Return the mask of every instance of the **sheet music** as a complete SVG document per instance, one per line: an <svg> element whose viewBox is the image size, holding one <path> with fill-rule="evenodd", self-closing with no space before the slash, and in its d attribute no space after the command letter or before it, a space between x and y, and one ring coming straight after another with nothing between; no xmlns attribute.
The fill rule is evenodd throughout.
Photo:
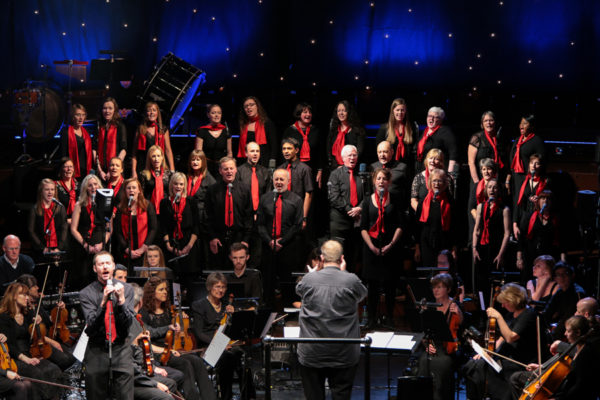
<svg viewBox="0 0 600 400"><path fill-rule="evenodd" d="M217 331L211 342L206 350L203 359L214 368L220 358L230 341L230 338L219 331Z"/></svg>
<svg viewBox="0 0 600 400"><path fill-rule="evenodd" d="M299 308L291 307L284 307L284 313L290 314L291 313L299 313L300 309Z"/></svg>
<svg viewBox="0 0 600 400"><path fill-rule="evenodd" d="M275 312L271 312L273 313L270 313L269 317L261 333L260 337L261 339L264 338L271 327L277 315L277 313Z"/></svg>
<svg viewBox="0 0 600 400"><path fill-rule="evenodd" d="M79 339L73 352L73 355L78 361L83 362L83 361L89 338L85 331L87 327L87 325L86 325L80 335Z"/></svg>
<svg viewBox="0 0 600 400"><path fill-rule="evenodd" d="M371 338L372 341L371 346L373 348L387 348L387 346L389 342L392 338L394 334L394 332L374 332L372 333L367 333L366 336Z"/></svg>
<svg viewBox="0 0 600 400"><path fill-rule="evenodd" d="M300 336L300 327L288 327L284 326L284 337L287 338L299 338Z"/></svg>
<svg viewBox="0 0 600 400"><path fill-rule="evenodd" d="M408 350L412 350L416 343L413 339L413 335L393 335L387 346L388 349Z"/></svg>
<svg viewBox="0 0 600 400"><path fill-rule="evenodd" d="M371 338L372 342L371 344L371 348L386 349L402 350L406 350L411 351L414 347L416 343L413 339L415 337L412 335L408 335L396 334L393 332L374 332L366 334L366 336Z"/></svg>
<svg viewBox="0 0 600 400"><path fill-rule="evenodd" d="M501 372L502 368L502 366L497 363L488 353L484 351L478 343L473 340L469 340L469 342L474 351L478 354L495 370L499 373Z"/></svg>

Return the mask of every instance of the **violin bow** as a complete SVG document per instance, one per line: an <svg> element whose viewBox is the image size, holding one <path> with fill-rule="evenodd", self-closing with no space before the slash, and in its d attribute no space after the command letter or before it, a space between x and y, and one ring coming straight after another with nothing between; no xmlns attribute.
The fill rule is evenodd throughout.
<svg viewBox="0 0 600 400"><path fill-rule="evenodd" d="M61 384L42 380L23 376L18 376L20 377L16 379L30 381L36 383L40 383L58 387L71 390L78 391L84 391L84 389L82 388L75 387Z"/></svg>
<svg viewBox="0 0 600 400"><path fill-rule="evenodd" d="M42 298L43 298L48 276L49 275L50 265L48 265L47 268L43 284L41 293L40 294L35 316L33 325L34 329L32 329L30 337L30 341L33 340L34 332L35 332L35 327L37 324L37 319L41 305Z"/></svg>

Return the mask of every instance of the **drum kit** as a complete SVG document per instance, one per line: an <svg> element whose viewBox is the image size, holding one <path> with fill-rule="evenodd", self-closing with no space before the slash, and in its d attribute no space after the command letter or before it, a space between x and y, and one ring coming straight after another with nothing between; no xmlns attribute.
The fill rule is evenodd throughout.
<svg viewBox="0 0 600 400"><path fill-rule="evenodd" d="M72 81L85 83L88 61L68 60L54 61L58 73L67 76L67 85L66 92L58 85L47 78L48 66L43 65L45 78L40 81L28 80L19 88L13 91L13 122L21 134L23 153L17 162L27 158L26 143L44 143L52 139L66 123L67 113L74 97L71 88ZM155 101L166 114L169 128L172 133L183 123L184 115L200 88L206 82L206 74L200 69L168 52L154 68L149 78L145 83L143 91L138 97L140 106L149 101ZM112 80L122 80L117 76L122 70L115 70L116 65L127 63L127 59L117 59L113 56L120 52L109 50L100 53L110 54L110 59L92 60L92 70L90 74L93 78L104 77L106 89ZM94 71L95 67L101 72ZM130 74L125 80L131 78Z"/></svg>

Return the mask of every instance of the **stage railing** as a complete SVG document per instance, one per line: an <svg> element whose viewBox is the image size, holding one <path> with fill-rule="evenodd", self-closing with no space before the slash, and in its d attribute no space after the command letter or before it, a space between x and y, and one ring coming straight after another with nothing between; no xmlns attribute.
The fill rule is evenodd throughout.
<svg viewBox="0 0 600 400"><path fill-rule="evenodd" d="M349 344L363 344L364 346L365 357L364 374L364 400L370 400L370 366L371 344L372 340L370 337L360 338L289 338L266 336L263 341L265 352L265 400L271 400L271 348L273 343L333 343L338 344L342 343Z"/></svg>

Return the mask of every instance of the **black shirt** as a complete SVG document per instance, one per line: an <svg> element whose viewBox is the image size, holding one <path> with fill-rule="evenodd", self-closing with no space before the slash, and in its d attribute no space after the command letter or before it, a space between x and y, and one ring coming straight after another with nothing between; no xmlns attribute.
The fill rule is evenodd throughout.
<svg viewBox="0 0 600 400"><path fill-rule="evenodd" d="M36 206L34 205L30 212L28 222L28 229L32 243L33 248L38 251L42 251L44 248L48 247L47 244L45 232L47 226L44 220L44 214L38 215L36 211ZM66 221L66 210L63 206L52 204L54 211L53 216L57 241L57 248L61 250L65 249L68 229L68 225Z"/></svg>
<svg viewBox="0 0 600 400"><path fill-rule="evenodd" d="M127 132L125 126L122 122L117 122L116 140L115 153L114 157L118 157L119 153L123 150L127 150ZM108 172L109 162L110 164L110 158L108 155L108 142L105 137L103 155L104 153L104 160L100 160L101 165L104 171L104 172ZM97 151L98 159L100 156L98 145L99 139L100 127L99 125L98 131L92 140L92 148ZM110 128L105 130L105 136L108 135L106 134Z"/></svg>
<svg viewBox="0 0 600 400"><path fill-rule="evenodd" d="M356 183L358 203L353 206L350 202L350 177L348 168L345 165L331 172L328 184L329 189L330 215L330 219L335 219L336 222L344 222L347 227L351 227L354 222L353 218L348 216L347 214L353 207L360 206L363 199L363 190L362 179L359 178L358 173L354 172L354 176Z"/></svg>
<svg viewBox="0 0 600 400"><path fill-rule="evenodd" d="M323 169L323 164L324 152L322 147L320 147L320 133L318 128L314 125L310 125L310 130L308 135L308 139L310 150L310 160L304 161L313 171ZM301 149L304 141L302 134L297 129L295 125L291 125L285 129L282 138L293 138L297 140L299 144L299 149ZM301 155L298 152L298 157Z"/></svg>
<svg viewBox="0 0 600 400"><path fill-rule="evenodd" d="M271 174L269 170L262 165L258 164L255 167L258 181L259 191L259 197L271 188ZM247 162L238 167L236 177L235 179L245 184L250 190L252 181L252 170L253 166Z"/></svg>
<svg viewBox="0 0 600 400"><path fill-rule="evenodd" d="M197 138L203 139L202 149L209 161L216 163L223 157L227 156L227 140L232 138L227 128L223 129L217 137L213 136L210 132L208 128L199 128L196 134Z"/></svg>
<svg viewBox="0 0 600 400"><path fill-rule="evenodd" d="M423 151L421 155L422 159L416 159L415 170L417 172L423 171L425 167L424 166L423 161L429 151L435 148L439 149L443 152L446 165L452 160L458 160L458 149L455 136L449 127L445 126L440 126L438 130L426 140ZM417 148L419 143L425 132L424 130L417 141Z"/></svg>
<svg viewBox="0 0 600 400"><path fill-rule="evenodd" d="M191 310L193 321L193 332L198 342L198 346L201 347L207 346L211 341L216 331L219 327L220 323L225 312L225 306L221 301L221 311L218 313L210 303L207 298L203 298L195 301L191 304Z"/></svg>
<svg viewBox="0 0 600 400"><path fill-rule="evenodd" d="M192 235L198 236L198 227L196 223L197 219L196 214L197 209L195 207L194 203L186 198L186 202L182 212L181 230L183 236L181 239L177 239L174 234L177 227L175 216L174 205L171 198L164 198L160 204L161 211L159 216L161 229L161 238L167 236L172 246L177 249L183 249L189 242Z"/></svg>
<svg viewBox="0 0 600 400"><path fill-rule="evenodd" d="M296 194L302 199L304 199L306 193L312 193L314 189L313 184L311 167L297 159L291 163L291 191ZM286 169L291 162L287 161L278 167L280 169Z"/></svg>
<svg viewBox="0 0 600 400"><path fill-rule="evenodd" d="M252 205L250 193L248 186L241 182L233 182L232 188L234 224L231 228L226 227L225 222L225 202L228 186L223 181L219 181L208 188L205 204L206 214L206 228L209 240L217 238L221 240L240 241L248 242L250 238L250 232L252 225Z"/></svg>
<svg viewBox="0 0 600 400"><path fill-rule="evenodd" d="M344 145L352 145L356 146L359 159L362 155L364 149L365 131L360 127L356 126L352 126L348 132L345 135ZM338 136L338 124L332 124L327 138L326 151L326 156L329 164L329 168L332 170L336 169L338 165L336 158L332 153L333 146Z"/></svg>
<svg viewBox="0 0 600 400"><path fill-rule="evenodd" d="M262 298L262 283L260 277L260 273L256 270L250 270L247 268L245 268L243 274L239 277L236 276L235 273L228 274L227 279L229 283L242 283L244 286L244 297L255 298Z"/></svg>
<svg viewBox="0 0 600 400"><path fill-rule="evenodd" d="M286 191L280 194L282 203L281 232L281 237L280 244L284 245L292 240L296 234L300 231L302 223L303 211L303 200L297 195L289 191ZM260 197L257 223L260 236L264 243L268 243L272 240L274 211L274 200L275 196L274 192L269 192Z"/></svg>
<svg viewBox="0 0 600 400"><path fill-rule="evenodd" d="M403 211L407 209L409 202L407 164L393 160L385 164L385 168L390 170L391 174L391 179L388 190L390 194L392 202L398 207L398 211ZM383 167L381 162L378 161L371 164L370 166L371 172Z"/></svg>
<svg viewBox="0 0 600 400"><path fill-rule="evenodd" d="M521 145L520 152L520 158L525 172L523 173L526 174L529 167L529 160L531 155L535 154L539 154L543 157L545 156L545 152L544 141L538 135L534 135L534 137L529 140ZM520 137L516 138L511 149L508 162L512 173L512 161L516 153L517 144ZM517 191L521 188L516 188Z"/></svg>

